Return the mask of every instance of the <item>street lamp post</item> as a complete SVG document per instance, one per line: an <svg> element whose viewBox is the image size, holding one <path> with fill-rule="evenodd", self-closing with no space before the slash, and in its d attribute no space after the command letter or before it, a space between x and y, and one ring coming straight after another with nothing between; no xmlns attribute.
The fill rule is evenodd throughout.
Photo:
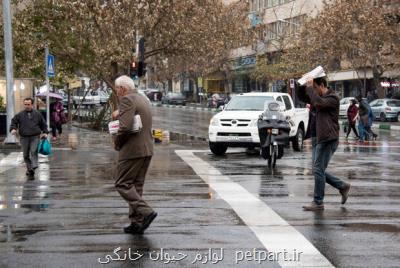
<svg viewBox="0 0 400 268"><path fill-rule="evenodd" d="M15 99L13 87L14 82L13 73L13 59L12 54L13 56L12 42L11 21L10 0L3 0L3 12L4 34L5 59L6 75L6 88L7 110L7 136L4 143L16 143L16 139L14 135L12 135L9 131L11 123L11 120L14 116L14 103Z"/></svg>

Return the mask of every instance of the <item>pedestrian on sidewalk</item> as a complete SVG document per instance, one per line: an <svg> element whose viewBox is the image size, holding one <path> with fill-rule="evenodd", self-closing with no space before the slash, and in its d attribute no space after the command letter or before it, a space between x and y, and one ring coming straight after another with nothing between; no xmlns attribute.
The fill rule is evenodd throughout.
<svg viewBox="0 0 400 268"><path fill-rule="evenodd" d="M20 143L22 148L24 160L27 170L26 175L33 177L36 169L38 168L38 146L40 138L47 138L47 134L49 133L47 125L41 113L34 109L33 108L33 98L25 98L23 102L24 104L24 110L15 115L11 120L10 131L12 135L16 135L18 130L20 138Z"/></svg>
<svg viewBox="0 0 400 268"><path fill-rule="evenodd" d="M119 100L118 119L119 117L119 129L114 140L114 147L119 153L116 176L115 186L120 195L129 204L129 217L131 224L123 229L125 233L136 234L143 234L158 214L142 199L143 188L147 171L150 164L153 153L152 120L151 109L150 105L146 98L137 92L135 85L132 79L124 75L116 79L115 84L115 90ZM143 127L139 132L132 132L134 118L136 114L140 115Z"/></svg>
<svg viewBox="0 0 400 268"><path fill-rule="evenodd" d="M351 104L349 107L347 111L348 125L347 133L346 135L346 139L348 139L348 137L352 129L355 134L358 140L360 138L356 129L356 121L358 112L357 101L354 99L351 100Z"/></svg>
<svg viewBox="0 0 400 268"><path fill-rule="evenodd" d="M58 133L59 138L61 138L62 130L62 124L66 123L66 117L64 113L64 109L63 105L60 100L57 99L56 101L50 104L50 123L52 134L52 140L53 142L57 141L57 131Z"/></svg>
<svg viewBox="0 0 400 268"><path fill-rule="evenodd" d="M324 209L325 182L338 189L342 197L341 203L344 204L347 200L350 188L350 184L343 181L327 172L326 171L330 160L338 146L339 140L339 98L333 91L327 88L327 81L324 77L314 79L310 78L307 82L307 87L306 91L308 96L310 97L311 103L316 109L316 126L317 142L315 150L315 157L313 165L313 171L315 180L314 191L314 199L309 206L303 206L303 209L307 211L315 211Z"/></svg>

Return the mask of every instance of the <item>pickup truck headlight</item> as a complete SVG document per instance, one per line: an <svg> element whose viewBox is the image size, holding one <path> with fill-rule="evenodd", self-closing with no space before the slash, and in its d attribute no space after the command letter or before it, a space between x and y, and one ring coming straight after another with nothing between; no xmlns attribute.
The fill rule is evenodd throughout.
<svg viewBox="0 0 400 268"><path fill-rule="evenodd" d="M211 117L210 124L212 126L218 126L219 124L219 119L218 119L214 117L212 119Z"/></svg>
<svg viewBox="0 0 400 268"><path fill-rule="evenodd" d="M258 120L256 119L254 119L250 122L249 127L257 127L258 125L257 126Z"/></svg>

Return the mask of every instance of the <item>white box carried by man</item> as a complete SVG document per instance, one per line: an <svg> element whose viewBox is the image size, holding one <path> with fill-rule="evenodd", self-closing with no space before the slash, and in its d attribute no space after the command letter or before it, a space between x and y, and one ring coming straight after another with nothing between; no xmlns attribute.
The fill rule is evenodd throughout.
<svg viewBox="0 0 400 268"><path fill-rule="evenodd" d="M141 118L139 114L136 114L134 117L132 128L131 132L134 133L140 132L142 128L143 127ZM117 134L117 133L119 129L119 120L116 120L109 122L108 126L109 130L109 133L112 135Z"/></svg>

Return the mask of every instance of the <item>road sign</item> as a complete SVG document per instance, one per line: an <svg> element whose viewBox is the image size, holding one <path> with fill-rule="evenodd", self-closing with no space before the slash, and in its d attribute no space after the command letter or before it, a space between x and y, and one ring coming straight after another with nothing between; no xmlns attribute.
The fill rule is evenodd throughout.
<svg viewBox="0 0 400 268"><path fill-rule="evenodd" d="M54 77L55 73L54 68L54 55L49 54L47 58L47 76L50 77Z"/></svg>

